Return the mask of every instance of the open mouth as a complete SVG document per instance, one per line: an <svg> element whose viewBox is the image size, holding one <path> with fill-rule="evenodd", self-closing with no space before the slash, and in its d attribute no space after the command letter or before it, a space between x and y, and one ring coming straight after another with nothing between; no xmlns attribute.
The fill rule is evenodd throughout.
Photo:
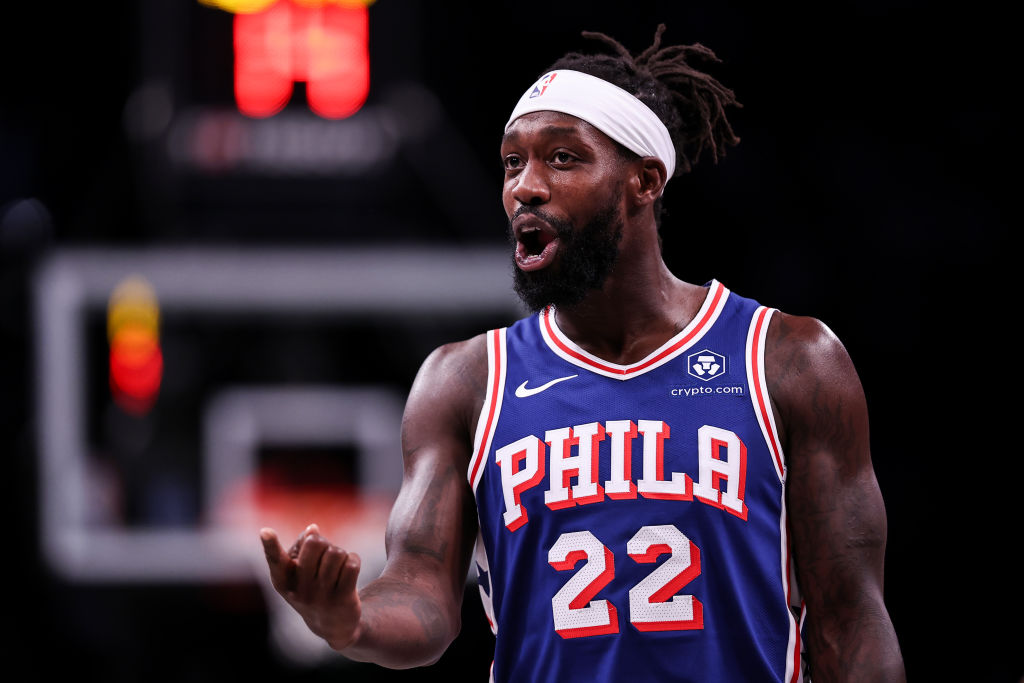
<svg viewBox="0 0 1024 683"><path fill-rule="evenodd" d="M512 220L512 228L516 239L515 252L515 261L520 270L527 271L539 270L551 264L554 260L560 242L558 230L541 215L522 212Z"/></svg>
<svg viewBox="0 0 1024 683"><path fill-rule="evenodd" d="M516 247L515 260L519 268L524 271L532 271L541 269L549 265L554 259L560 241L556 233L552 231L539 229L526 229L519 232Z"/></svg>
<svg viewBox="0 0 1024 683"><path fill-rule="evenodd" d="M547 245L556 239L555 235L549 233L538 229L523 231L519 238L520 250L524 256L538 256L542 254Z"/></svg>

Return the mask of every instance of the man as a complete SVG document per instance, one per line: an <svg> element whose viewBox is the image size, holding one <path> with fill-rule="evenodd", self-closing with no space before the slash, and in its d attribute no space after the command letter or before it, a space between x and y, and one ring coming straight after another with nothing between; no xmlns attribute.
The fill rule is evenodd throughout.
<svg viewBox="0 0 1024 683"><path fill-rule="evenodd" d="M734 94L687 61L715 56L702 46L660 48L661 26L651 48L635 58L608 37L616 55L567 55L523 94L507 125L500 152L506 169L502 197L515 247L516 290L537 314L506 328L437 349L425 362L412 387L403 421L404 479L387 531L388 562L380 577L356 593L359 558L330 543L313 524L286 553L271 529L261 532L274 585L313 630L348 657L398 668L434 663L459 632L461 598L475 544L482 597L497 638L492 675L494 681L602 680L767 681L813 681L904 680L902 658L881 594L886 515L870 460L866 404L857 374L843 346L821 322L767 309L715 282L700 287L676 279L662 261L658 233L661 193L675 169L686 170L707 150L717 159L736 139L723 112Z"/></svg>

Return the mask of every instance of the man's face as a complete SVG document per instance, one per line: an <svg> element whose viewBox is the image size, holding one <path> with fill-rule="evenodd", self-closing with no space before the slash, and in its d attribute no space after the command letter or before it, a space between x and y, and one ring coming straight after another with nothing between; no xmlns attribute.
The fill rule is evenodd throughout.
<svg viewBox="0 0 1024 683"><path fill-rule="evenodd" d="M613 268L623 227L623 159L612 141L591 125L575 117L560 113L543 111L525 115L515 121L503 139L501 153L505 171L503 202L509 221L509 234L514 246L515 288L531 311L550 305L567 306L581 302L588 292L601 288Z"/></svg>
<svg viewBox="0 0 1024 683"><path fill-rule="evenodd" d="M519 210L519 214L529 214L552 226L558 242L558 254L555 263L539 269L525 270L518 266L520 245L512 227L514 221L509 222L509 238L515 247L514 289L529 310L536 312L550 305L565 307L580 303L590 291L601 288L614 267L622 234L623 222L619 212L618 197L609 197L608 206L583 227L575 227L569 223L547 215L541 209L525 206Z"/></svg>

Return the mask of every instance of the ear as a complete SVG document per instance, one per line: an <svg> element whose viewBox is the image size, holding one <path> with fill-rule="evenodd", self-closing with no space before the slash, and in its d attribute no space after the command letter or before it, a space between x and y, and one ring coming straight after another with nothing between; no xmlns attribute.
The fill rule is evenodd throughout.
<svg viewBox="0 0 1024 683"><path fill-rule="evenodd" d="M662 189L667 181L667 169L662 161L653 157L644 157L639 160L639 165L635 174L630 179L629 186L631 190L631 199L637 208L647 205L652 205L660 197Z"/></svg>

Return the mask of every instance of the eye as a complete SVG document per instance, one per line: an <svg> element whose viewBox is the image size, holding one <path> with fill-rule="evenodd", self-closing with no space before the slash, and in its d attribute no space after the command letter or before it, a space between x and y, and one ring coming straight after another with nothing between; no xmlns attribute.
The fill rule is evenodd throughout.
<svg viewBox="0 0 1024 683"><path fill-rule="evenodd" d="M520 169L523 163L521 158L516 154L508 154L503 159L503 165L506 171L512 171Z"/></svg>
<svg viewBox="0 0 1024 683"><path fill-rule="evenodd" d="M569 153L561 150L554 153L552 157L552 161L556 164L562 165L569 164L576 160L576 157Z"/></svg>

